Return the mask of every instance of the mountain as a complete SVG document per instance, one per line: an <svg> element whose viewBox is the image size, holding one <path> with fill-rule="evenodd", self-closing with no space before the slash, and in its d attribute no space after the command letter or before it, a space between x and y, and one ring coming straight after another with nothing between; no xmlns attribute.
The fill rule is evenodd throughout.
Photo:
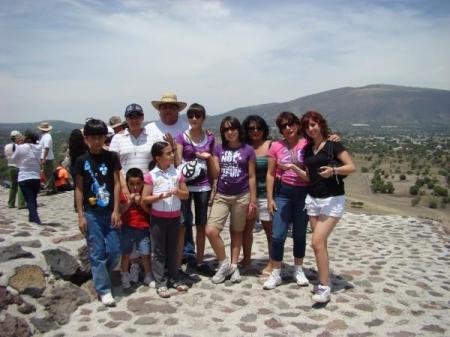
<svg viewBox="0 0 450 337"><path fill-rule="evenodd" d="M222 119L227 115L232 115L242 119L251 114L260 114L269 124L273 125L277 115L283 111L290 111L300 115L309 110L315 110L324 114L331 125L343 126L358 123L368 124L372 126L392 125L401 126L411 126L438 125L450 127L450 91L444 90L387 85L370 85L362 87L344 87L306 96L282 103L272 103L239 108L222 114L209 117L206 122L207 127L218 127Z"/></svg>
<svg viewBox="0 0 450 337"><path fill-rule="evenodd" d="M32 122L28 123L0 123L0 133L8 133L12 130L18 130L22 132L28 129L38 132L40 131L37 128L40 122ZM63 121L57 120L50 120L46 121L53 127L52 133L60 133L58 132L66 133L70 133L73 129L77 128L81 128L84 124L80 124Z"/></svg>

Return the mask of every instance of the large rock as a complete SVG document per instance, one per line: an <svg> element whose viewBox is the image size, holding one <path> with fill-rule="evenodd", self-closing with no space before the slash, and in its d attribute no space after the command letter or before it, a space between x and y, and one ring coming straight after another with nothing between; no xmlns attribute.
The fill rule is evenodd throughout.
<svg viewBox="0 0 450 337"><path fill-rule="evenodd" d="M12 244L12 245L4 247L0 247L0 263L11 260L15 259L24 258L33 258L34 256L33 254L24 250L23 250L21 246L17 244Z"/></svg>
<svg viewBox="0 0 450 337"><path fill-rule="evenodd" d="M32 331L27 323L24 319L13 316L8 313L7 312L4 318L0 323L0 333L2 337L27 337L32 336Z"/></svg>
<svg viewBox="0 0 450 337"><path fill-rule="evenodd" d="M66 252L60 249L49 249L42 252L45 257L47 263L50 267L51 271L58 277L60 277L66 280L70 279L77 271L78 267L78 262L73 256Z"/></svg>
<svg viewBox="0 0 450 337"><path fill-rule="evenodd" d="M40 267L33 265L27 265L16 268L15 273L9 280L8 285L14 288L20 293L24 294L28 294L33 297L40 297L42 293L45 289L46 285L44 273Z"/></svg>
<svg viewBox="0 0 450 337"><path fill-rule="evenodd" d="M44 305L47 312L47 318L51 321L56 321L59 325L66 324L69 320L70 316L80 305L91 302L91 300L88 294L80 288L70 283L66 282L63 284L60 283L44 294L47 295L38 301L43 305Z"/></svg>

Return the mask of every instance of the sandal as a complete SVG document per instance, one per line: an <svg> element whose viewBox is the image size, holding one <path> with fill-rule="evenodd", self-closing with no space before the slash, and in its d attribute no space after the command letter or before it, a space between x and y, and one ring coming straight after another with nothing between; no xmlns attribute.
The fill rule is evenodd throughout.
<svg viewBox="0 0 450 337"><path fill-rule="evenodd" d="M170 297L170 293L168 289L166 288L168 287L161 287L156 290L156 291L158 295L162 298L168 298Z"/></svg>
<svg viewBox="0 0 450 337"><path fill-rule="evenodd" d="M175 289L179 292L186 292L188 290L188 286L187 285L183 283L178 283L180 284L175 285Z"/></svg>

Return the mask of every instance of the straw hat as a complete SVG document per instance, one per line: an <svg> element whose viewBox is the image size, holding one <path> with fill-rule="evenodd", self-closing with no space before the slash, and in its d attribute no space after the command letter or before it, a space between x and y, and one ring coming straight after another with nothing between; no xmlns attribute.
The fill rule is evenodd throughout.
<svg viewBox="0 0 450 337"><path fill-rule="evenodd" d="M118 116L114 116L110 118L109 122L109 126L113 129L115 128L123 125L123 123L120 117Z"/></svg>
<svg viewBox="0 0 450 337"><path fill-rule="evenodd" d="M164 93L159 101L151 101L151 104L158 110L160 110L160 106L163 104L172 104L177 105L179 111L183 110L186 107L187 103L178 101L176 95L172 93Z"/></svg>
<svg viewBox="0 0 450 337"><path fill-rule="evenodd" d="M47 122L41 122L38 127L39 130L46 132L52 130L53 127Z"/></svg>

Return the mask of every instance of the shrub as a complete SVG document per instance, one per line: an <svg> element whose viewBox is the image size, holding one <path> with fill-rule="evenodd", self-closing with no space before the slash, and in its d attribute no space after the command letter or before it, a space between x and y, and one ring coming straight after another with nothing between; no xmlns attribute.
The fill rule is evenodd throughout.
<svg viewBox="0 0 450 337"><path fill-rule="evenodd" d="M419 203L421 199L421 197L420 196L416 196L412 198L411 201L411 206L414 207L419 204Z"/></svg>
<svg viewBox="0 0 450 337"><path fill-rule="evenodd" d="M369 171L370 170L366 167L362 167L361 170L362 173L368 173Z"/></svg>
<svg viewBox="0 0 450 337"><path fill-rule="evenodd" d="M431 181L427 183L427 188L429 189L433 189L435 185L434 182Z"/></svg>
<svg viewBox="0 0 450 337"><path fill-rule="evenodd" d="M407 180L406 179L406 175L404 174L400 174L399 179L401 181Z"/></svg>
<svg viewBox="0 0 450 337"><path fill-rule="evenodd" d="M420 187L416 186L418 185L414 185L410 187L409 192L412 195L418 195L418 194Z"/></svg>
<svg viewBox="0 0 450 337"><path fill-rule="evenodd" d="M385 184L383 189L383 193L392 194L393 194L395 189L392 183L393 182L388 182L386 183Z"/></svg>
<svg viewBox="0 0 450 337"><path fill-rule="evenodd" d="M433 189L435 195L440 196L447 197L448 195L448 190L445 188L441 186L437 185L435 185Z"/></svg>
<svg viewBox="0 0 450 337"><path fill-rule="evenodd" d="M429 202L429 208L436 209L437 207L437 202L435 198L431 198Z"/></svg>

